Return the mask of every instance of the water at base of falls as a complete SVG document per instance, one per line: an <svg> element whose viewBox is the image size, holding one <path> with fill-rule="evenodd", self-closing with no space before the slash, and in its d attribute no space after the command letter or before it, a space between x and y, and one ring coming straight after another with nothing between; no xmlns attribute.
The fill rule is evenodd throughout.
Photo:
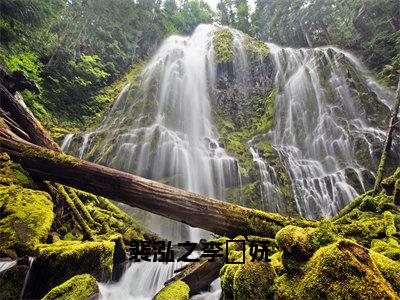
<svg viewBox="0 0 400 300"><path fill-rule="evenodd" d="M122 299L131 300L151 300L157 292L163 288L166 281L174 276L174 270L175 270L183 266L183 263L177 262L170 263L154 262L141 262L131 264L118 282L109 284L99 283L100 295L100 300L118 300Z"/></svg>
<svg viewBox="0 0 400 300"><path fill-rule="evenodd" d="M99 286L100 296L99 300L118 300L122 299L127 300L149 300L153 299L154 295L164 287L164 283L175 275L173 271L180 268L185 264L180 262L166 263L154 262L142 262L138 263L134 263L129 267L120 280L116 283L98 283ZM219 278L211 283L209 291L205 291L190 298L192 300L216 300L220 298L222 292Z"/></svg>

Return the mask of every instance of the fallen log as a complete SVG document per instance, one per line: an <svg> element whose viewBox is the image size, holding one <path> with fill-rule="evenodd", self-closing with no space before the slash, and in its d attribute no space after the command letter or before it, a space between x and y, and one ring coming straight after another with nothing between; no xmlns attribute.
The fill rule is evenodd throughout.
<svg viewBox="0 0 400 300"><path fill-rule="evenodd" d="M221 262L210 262L207 260L202 260L198 262L193 262L185 266L184 270L164 283L166 286L178 280L185 282L190 288L189 296L193 296L203 291L208 289L213 281L218 278L220 270L223 265ZM180 271L179 269L175 271Z"/></svg>
<svg viewBox="0 0 400 300"><path fill-rule="evenodd" d="M0 137L0 143L1 151L6 151L15 160L20 163L31 173L43 179L63 184L109 198L119 202L151 212L189 225L207 230L217 234L232 237L240 235L254 235L272 237L283 227L290 224L302 227L317 226L318 222L300 218L289 217L275 213L270 213L244 207L213 199L166 185L134 175L82 160L54 151L50 151L42 147L28 143Z"/></svg>

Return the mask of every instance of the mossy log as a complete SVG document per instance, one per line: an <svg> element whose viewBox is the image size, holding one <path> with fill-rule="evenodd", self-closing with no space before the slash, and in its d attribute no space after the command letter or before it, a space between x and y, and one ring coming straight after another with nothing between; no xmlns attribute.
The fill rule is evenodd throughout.
<svg viewBox="0 0 400 300"><path fill-rule="evenodd" d="M75 204L77 204L76 203L73 198L71 198L69 194L68 194L63 186L59 184L55 184L55 188L56 187L58 192L62 197L64 201L71 210L74 217L77 222L81 228L84 236L85 240L93 241L94 240L94 236L90 228L80 213L78 209Z"/></svg>
<svg viewBox="0 0 400 300"><path fill-rule="evenodd" d="M217 200L169 186L137 176L93 163L84 161L55 151L51 151L35 145L14 141L0 137L0 143L3 151L8 152L13 159L20 163L31 173L45 180L53 181L109 198L156 214L216 233L216 234L233 237L239 235L254 235L272 237L283 227L290 224L302 227L315 227L319 222L305 219L285 216L275 213L270 213L248 208Z"/></svg>

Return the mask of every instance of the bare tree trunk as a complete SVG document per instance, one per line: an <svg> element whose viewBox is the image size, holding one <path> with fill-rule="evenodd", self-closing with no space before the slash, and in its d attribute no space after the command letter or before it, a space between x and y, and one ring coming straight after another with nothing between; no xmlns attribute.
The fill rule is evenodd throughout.
<svg viewBox="0 0 400 300"><path fill-rule="evenodd" d="M61 151L60 147L54 141L50 135L43 127L40 122L36 119L30 111L26 108L8 91L4 85L0 84L0 93L1 99L0 104L3 109L11 114L12 120L17 123L24 132L28 134L31 141L33 143L55 151Z"/></svg>
<svg viewBox="0 0 400 300"><path fill-rule="evenodd" d="M384 146L379 165L376 176L374 187L374 195L380 190L380 185L383 178L387 157L392 145L393 133L394 129L398 122L398 118L400 102L400 79L399 79L396 96L396 101L393 108L389 125L387 132Z"/></svg>

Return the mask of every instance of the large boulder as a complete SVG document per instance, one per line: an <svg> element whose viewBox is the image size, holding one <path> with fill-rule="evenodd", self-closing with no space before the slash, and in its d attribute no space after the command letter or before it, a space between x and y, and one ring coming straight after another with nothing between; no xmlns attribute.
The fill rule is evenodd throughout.
<svg viewBox="0 0 400 300"><path fill-rule="evenodd" d="M276 297L288 299L398 299L394 288L390 283L383 275L371 256L369 251L365 248L349 240L341 240L323 248L319 248L302 269L303 275L294 274L290 275L286 274L280 277L276 282ZM392 269L387 272L393 274Z"/></svg>
<svg viewBox="0 0 400 300"><path fill-rule="evenodd" d="M62 241L52 244L46 244L38 246L38 256L35 260L33 265L32 270L36 280L31 281L28 288L31 294L27 296L34 298L39 298L56 286L61 284L75 275L84 274L90 274L99 281L107 281L111 279L113 263L113 259L115 243L110 241L89 242L71 241Z"/></svg>
<svg viewBox="0 0 400 300"><path fill-rule="evenodd" d="M11 249L15 251L19 254L32 254L39 243L45 241L48 235L54 219L53 206L50 196L46 192L23 188L18 185L13 185L9 186L0 186L0 254L7 254L7 250Z"/></svg>

